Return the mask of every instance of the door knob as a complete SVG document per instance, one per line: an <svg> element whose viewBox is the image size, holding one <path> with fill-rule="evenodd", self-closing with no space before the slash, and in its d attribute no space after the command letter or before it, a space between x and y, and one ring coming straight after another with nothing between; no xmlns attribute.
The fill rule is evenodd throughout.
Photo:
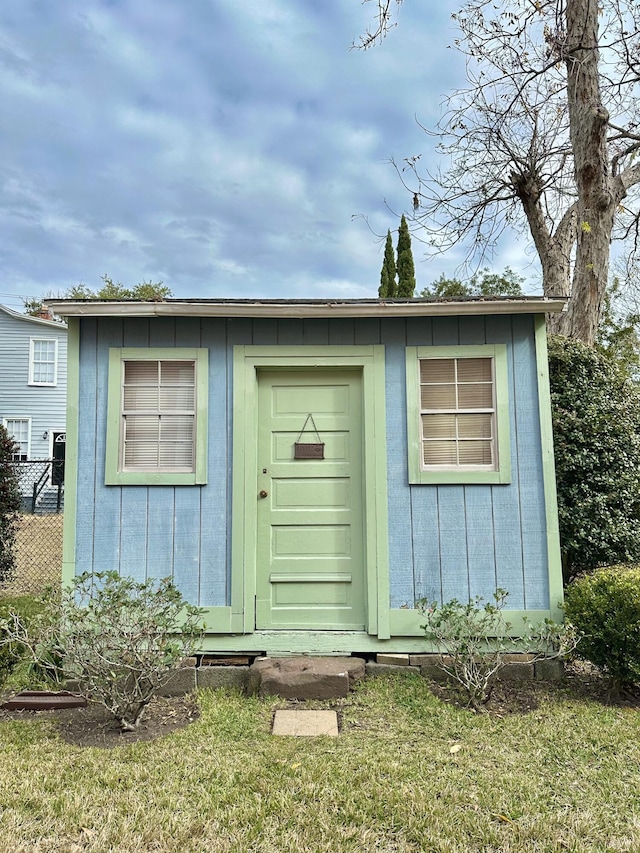
<svg viewBox="0 0 640 853"><path fill-rule="evenodd" d="M264 490L261 490L259 493L259 497L264 499L265 498L268 496L268 492Z"/></svg>

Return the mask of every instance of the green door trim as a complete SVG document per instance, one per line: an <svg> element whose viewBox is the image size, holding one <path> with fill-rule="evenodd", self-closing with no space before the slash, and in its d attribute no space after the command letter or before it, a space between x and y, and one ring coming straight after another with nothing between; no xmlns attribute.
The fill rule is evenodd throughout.
<svg viewBox="0 0 640 853"><path fill-rule="evenodd" d="M385 393L385 360L384 345L365 346L234 346L233 427L232 569L231 574L232 630L251 634L255 629L257 503L255 499L255 482L257 463L257 408L258 371L262 369L300 369L327 368L362 369L364 435L363 460L364 482L364 546L367 607L367 632L383 639L389 638L389 592Z"/></svg>

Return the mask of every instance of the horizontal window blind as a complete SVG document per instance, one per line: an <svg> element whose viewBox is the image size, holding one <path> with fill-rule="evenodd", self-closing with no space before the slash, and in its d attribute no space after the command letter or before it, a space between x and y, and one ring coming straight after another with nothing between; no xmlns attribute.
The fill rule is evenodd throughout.
<svg viewBox="0 0 640 853"><path fill-rule="evenodd" d="M123 364L122 407L122 471L190 472L195 468L196 369L194 361L152 360L125 360Z"/></svg>
<svg viewBox="0 0 640 853"><path fill-rule="evenodd" d="M423 468L437 467L450 468L494 468L496 464L495 384L492 358L435 358L431 359L420 359L420 385L422 460Z"/></svg>

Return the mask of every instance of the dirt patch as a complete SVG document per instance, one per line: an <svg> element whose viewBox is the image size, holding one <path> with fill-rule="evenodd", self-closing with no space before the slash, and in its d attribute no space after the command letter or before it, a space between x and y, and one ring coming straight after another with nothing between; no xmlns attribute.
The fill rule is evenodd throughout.
<svg viewBox="0 0 640 853"><path fill-rule="evenodd" d="M597 668L586 662L576 661L566 665L565 671L566 677L562 682L552 683L541 681L497 681L494 686L488 703L483 707L482 711L498 717L532 712L538 708L543 697L559 693L616 707L626 707L640 709L640 686L618 694L612 691L610 682ZM440 700L459 707L468 707L466 695L457 685L432 681L431 690Z"/></svg>
<svg viewBox="0 0 640 853"><path fill-rule="evenodd" d="M8 711L0 710L0 720L19 720L26 721L45 718L55 720L61 737L68 743L79 746L88 746L106 748L153 740L187 726L199 717L199 710L194 694L184 696L167 698L159 697L154 698L148 707L137 729L133 732L123 732L114 718L103 707L91 703L84 708L49 711Z"/></svg>
<svg viewBox="0 0 640 853"><path fill-rule="evenodd" d="M153 740L183 728L198 719L200 713L195 694L167 698L157 697L150 703L137 730L133 732L122 732L117 723L102 706L91 704L84 708L49 711L0 711L0 725L4 719L25 721L46 718L55 720L60 735L68 744L106 748ZM566 680L552 684L539 681L521 682L497 682L485 712L497 717L528 713L537 709L545 696L557 694L589 700L612 706L640 709L640 687L617 696L613 694L608 680L595 668L586 663L576 662L567 666ZM442 701L464 708L467 704L462 693L452 685L431 682L431 690ZM338 702L314 703L314 708L321 704L337 712L339 732L342 728L344 706L350 702L348 697ZM282 700L283 707L293 710L308 707L306 703L293 700Z"/></svg>

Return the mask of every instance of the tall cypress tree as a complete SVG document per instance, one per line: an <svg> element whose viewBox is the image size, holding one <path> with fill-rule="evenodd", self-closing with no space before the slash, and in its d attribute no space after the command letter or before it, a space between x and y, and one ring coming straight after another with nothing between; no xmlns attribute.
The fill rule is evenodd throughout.
<svg viewBox="0 0 640 853"><path fill-rule="evenodd" d="M385 247L384 259L380 277L379 298L395 298L397 287L396 280L396 266L392 239L390 230L388 230Z"/></svg>
<svg viewBox="0 0 640 853"><path fill-rule="evenodd" d="M395 295L399 298L410 298L414 296L416 284L414 263L411 246L411 238L404 214L401 216L401 222L398 233L397 256L398 285Z"/></svg>

